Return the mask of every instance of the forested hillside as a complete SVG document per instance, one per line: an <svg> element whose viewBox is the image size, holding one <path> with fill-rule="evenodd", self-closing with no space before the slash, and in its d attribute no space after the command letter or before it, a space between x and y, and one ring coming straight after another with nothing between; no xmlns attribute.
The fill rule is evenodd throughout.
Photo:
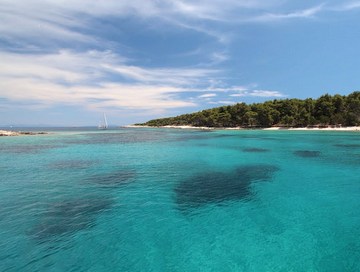
<svg viewBox="0 0 360 272"><path fill-rule="evenodd" d="M203 126L208 127L269 127L273 126L294 127L321 126L335 125L350 126L360 125L360 92L353 92L347 96L326 94L316 99L309 98L304 100L294 99L273 100L262 103L247 104L241 103L229 106L224 106L205 110L189 114L185 114L175 117L164 118L151 120L145 123L136 125L160 126L173 125L189 125L199 127Z"/></svg>

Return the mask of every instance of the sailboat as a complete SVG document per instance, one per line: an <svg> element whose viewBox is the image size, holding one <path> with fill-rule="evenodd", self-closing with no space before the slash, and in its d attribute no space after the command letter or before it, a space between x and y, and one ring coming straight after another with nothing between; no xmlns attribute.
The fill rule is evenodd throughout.
<svg viewBox="0 0 360 272"><path fill-rule="evenodd" d="M108 125L105 113L103 115L103 119L100 123L98 127L98 129L106 130L108 127Z"/></svg>

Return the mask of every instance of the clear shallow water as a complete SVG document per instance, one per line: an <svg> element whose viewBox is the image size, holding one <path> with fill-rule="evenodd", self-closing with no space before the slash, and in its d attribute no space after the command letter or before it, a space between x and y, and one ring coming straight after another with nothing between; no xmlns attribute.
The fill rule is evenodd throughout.
<svg viewBox="0 0 360 272"><path fill-rule="evenodd" d="M360 137L359 133L339 132L234 131L197 131L162 129L122 129L105 131L58 131L50 135L0 138L0 271L360 271L360 168Z"/></svg>

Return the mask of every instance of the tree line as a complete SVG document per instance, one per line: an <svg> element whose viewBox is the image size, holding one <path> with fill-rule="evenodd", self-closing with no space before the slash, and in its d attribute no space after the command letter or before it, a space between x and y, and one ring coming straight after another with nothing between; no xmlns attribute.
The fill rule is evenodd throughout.
<svg viewBox="0 0 360 272"><path fill-rule="evenodd" d="M355 126L360 125L360 92L354 92L346 96L337 94L332 96L328 94L323 95L317 99L308 98L303 100L299 99L277 99L260 103L247 104L245 103L239 103L234 105L224 106L204 110L189 114L185 114L174 117L164 118L151 120L145 123L136 125L159 126L173 125L176 126L186 125L198 127L242 127L247 128L260 127L262 128L275 126L284 127L334 126Z"/></svg>

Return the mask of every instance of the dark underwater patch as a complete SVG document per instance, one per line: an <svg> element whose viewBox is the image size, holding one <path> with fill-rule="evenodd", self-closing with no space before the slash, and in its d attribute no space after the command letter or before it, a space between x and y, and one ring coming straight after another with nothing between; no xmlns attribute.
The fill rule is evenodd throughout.
<svg viewBox="0 0 360 272"><path fill-rule="evenodd" d="M183 135L176 138L176 141L183 141L200 140L206 140L210 139L209 136L205 135L206 136L202 135L199 135L195 134L193 135Z"/></svg>
<svg viewBox="0 0 360 272"><path fill-rule="evenodd" d="M195 176L178 184L174 189L176 196L176 202L181 210L186 210L199 207L208 204L220 204L226 201L237 200L245 200L250 199L253 194L251 190L251 183L258 181L265 181L270 179L274 172L278 170L277 166L269 165L245 165L239 167L235 170L227 173L219 172L206 172Z"/></svg>
<svg viewBox="0 0 360 272"><path fill-rule="evenodd" d="M212 137L217 138L230 138L228 137L232 138L230 137L236 137L236 135L234 134L216 134L214 137L212 134Z"/></svg>
<svg viewBox="0 0 360 272"><path fill-rule="evenodd" d="M195 131L183 131L176 133L178 134L174 134L175 136L175 141L183 141L202 140L208 140L215 136L211 134L213 133L212 132L207 130L197 130Z"/></svg>
<svg viewBox="0 0 360 272"><path fill-rule="evenodd" d="M128 184L134 180L136 176L136 171L129 169L125 169L127 170L122 170L108 174L100 175L99 174L91 176L84 180L88 183L96 184L102 187L116 187Z"/></svg>
<svg viewBox="0 0 360 272"><path fill-rule="evenodd" d="M236 137L243 139L250 139L263 140L267 141L268 140L270 141L279 140L279 138L274 138L276 137L269 136L262 134L237 134Z"/></svg>
<svg viewBox="0 0 360 272"><path fill-rule="evenodd" d="M197 175L189 180L183 182L175 188L177 204L182 208L186 208L197 207L209 203L216 203L228 200L245 198L250 194L248 180L238 180L234 174L228 174L217 172L210 172Z"/></svg>
<svg viewBox="0 0 360 272"><path fill-rule="evenodd" d="M40 241L45 240L57 239L63 235L71 234L78 231L92 227L95 223L96 215L108 209L112 206L112 201L108 199L96 198L83 198L79 199L65 200L65 201L52 204L44 214L38 225L37 225L30 231L29 235L35 239Z"/></svg>
<svg viewBox="0 0 360 272"><path fill-rule="evenodd" d="M320 156L321 154L321 152L319 151L303 150L293 151L294 155L295 155L299 157L306 158L315 158Z"/></svg>
<svg viewBox="0 0 360 272"><path fill-rule="evenodd" d="M0 146L0 152L6 153L17 154L36 154L45 150L46 150L65 147L63 145L43 144L42 145L36 144L21 144L17 145L6 145Z"/></svg>
<svg viewBox="0 0 360 272"><path fill-rule="evenodd" d="M262 153L270 151L268 149L260 148L245 148L241 150L245 151L243 152L254 153Z"/></svg>

